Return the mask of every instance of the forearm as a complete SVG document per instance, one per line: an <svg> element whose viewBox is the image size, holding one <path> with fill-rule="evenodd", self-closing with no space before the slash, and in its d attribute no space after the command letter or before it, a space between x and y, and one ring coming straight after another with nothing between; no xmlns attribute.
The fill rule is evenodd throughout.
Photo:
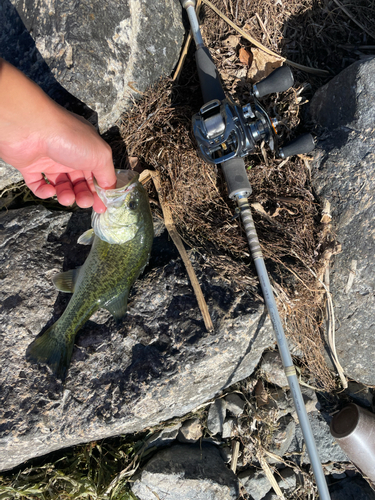
<svg viewBox="0 0 375 500"><path fill-rule="evenodd" d="M101 188L112 188L116 183L111 147L102 139L90 123L57 104L44 93L42 89L10 64L0 58L0 158L21 171L26 183L37 196L45 198L56 194L61 204L69 205L76 201L78 205L84 207L93 205L94 210L102 211L106 208L96 195L92 179L94 175ZM49 182L44 181L46 176Z"/></svg>
<svg viewBox="0 0 375 500"><path fill-rule="evenodd" d="M24 154L28 143L32 144L30 159L34 154L35 142L37 142L40 153L45 149L45 138L42 131L51 126L51 122L58 111L58 106L33 82L6 61L0 59L0 155L6 162L10 157L13 165L17 160L17 152L22 148ZM25 157L21 162L24 163Z"/></svg>

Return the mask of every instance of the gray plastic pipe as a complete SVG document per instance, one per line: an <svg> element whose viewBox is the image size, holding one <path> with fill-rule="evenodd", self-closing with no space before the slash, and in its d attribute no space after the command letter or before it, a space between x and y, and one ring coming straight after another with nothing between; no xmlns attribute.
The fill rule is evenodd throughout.
<svg viewBox="0 0 375 500"><path fill-rule="evenodd" d="M317 450L315 441L304 403L296 373L288 346L285 334L270 283L264 261L247 197L248 196L238 194L236 198L251 252L257 272L265 301L276 336L279 351L290 388L304 438L307 450L313 470L321 500L330 500L330 496L327 484Z"/></svg>
<svg viewBox="0 0 375 500"><path fill-rule="evenodd" d="M353 403L347 406L332 418L330 427L331 433L341 448L360 470L373 482L375 482L375 414Z"/></svg>

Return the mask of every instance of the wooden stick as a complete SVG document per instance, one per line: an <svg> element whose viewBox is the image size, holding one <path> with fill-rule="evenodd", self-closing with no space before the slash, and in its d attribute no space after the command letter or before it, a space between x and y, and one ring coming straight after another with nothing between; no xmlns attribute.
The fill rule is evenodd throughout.
<svg viewBox="0 0 375 500"><path fill-rule="evenodd" d="M267 462L266 461L263 456L258 456L259 461L262 468L266 476L275 492L280 498L280 499L285 500L285 498L273 474Z"/></svg>
<svg viewBox="0 0 375 500"><path fill-rule="evenodd" d="M194 270L173 221L172 213L162 194L160 176L159 172L153 171L148 171L153 181L159 196L160 205L161 205L163 213L165 225L168 231L170 236L177 248L184 263L200 308L206 328L209 332L213 330L213 325L208 310L207 304L205 300L200 286ZM142 173L146 183L148 174Z"/></svg>
<svg viewBox="0 0 375 500"><path fill-rule="evenodd" d="M208 0L201 0L209 7L242 36L259 48L268 54L278 58L289 65L305 72L317 75L324 76L329 75L329 71L309 67L295 63L279 55L266 47L260 43L252 37L245 31L239 27L234 23L218 9Z"/></svg>
<svg viewBox="0 0 375 500"><path fill-rule="evenodd" d="M233 441L232 444L232 457L231 470L235 473L236 473L238 460L240 447L240 442L238 441Z"/></svg>

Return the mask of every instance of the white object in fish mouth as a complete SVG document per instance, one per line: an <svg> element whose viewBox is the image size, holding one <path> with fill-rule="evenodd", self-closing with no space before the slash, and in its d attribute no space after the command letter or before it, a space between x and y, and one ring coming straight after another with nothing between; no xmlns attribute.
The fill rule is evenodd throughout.
<svg viewBox="0 0 375 500"><path fill-rule="evenodd" d="M131 213L133 211L128 208L132 200L135 204L138 198L138 194L135 190L138 183L138 179L139 175L135 172L130 170L116 170L117 181L115 189L104 189L100 187L94 179L95 188L100 198L107 208L106 212L100 213L92 212L92 225L95 234L104 241L111 244L122 244L134 238L139 229L138 221L139 219L137 212ZM125 200L129 198L127 205L125 205Z"/></svg>

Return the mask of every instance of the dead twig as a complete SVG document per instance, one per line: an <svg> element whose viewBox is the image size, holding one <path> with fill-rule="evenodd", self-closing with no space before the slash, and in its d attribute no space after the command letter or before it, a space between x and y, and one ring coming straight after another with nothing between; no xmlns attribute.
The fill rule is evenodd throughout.
<svg viewBox="0 0 375 500"><path fill-rule="evenodd" d="M339 0L334 0L334 2L350 19L361 29L372 38L375 39L375 34L369 30L360 22L356 19L346 7L339 2Z"/></svg>
<svg viewBox="0 0 375 500"><path fill-rule="evenodd" d="M180 236L174 224L170 208L165 201L162 192L159 172L153 171L148 171L148 173L143 172L143 179L147 179L149 175L152 179L159 196L160 205L161 205L163 213L165 225L173 241L177 248L184 263L200 308L207 331L213 331L213 326L211 318L209 314L207 305L197 278L191 263L184 247Z"/></svg>
<svg viewBox="0 0 375 500"><path fill-rule="evenodd" d="M326 292L327 302L327 330L328 345L330 349L333 362L336 368L342 384L343 388L346 389L348 385L343 369L339 361L335 345L335 317L333 303L330 291L327 286L307 264L303 262L297 254L293 250L293 253L306 267L310 272L321 284Z"/></svg>
<svg viewBox="0 0 375 500"><path fill-rule="evenodd" d="M238 441L233 441L232 444L232 454L231 469L235 474L236 472L239 454L240 446L240 442Z"/></svg>
<svg viewBox="0 0 375 500"><path fill-rule="evenodd" d="M273 474L268 464L264 458L263 456L258 455L258 458L261 466L266 476L275 492L280 498L280 499L285 500L285 498Z"/></svg>

